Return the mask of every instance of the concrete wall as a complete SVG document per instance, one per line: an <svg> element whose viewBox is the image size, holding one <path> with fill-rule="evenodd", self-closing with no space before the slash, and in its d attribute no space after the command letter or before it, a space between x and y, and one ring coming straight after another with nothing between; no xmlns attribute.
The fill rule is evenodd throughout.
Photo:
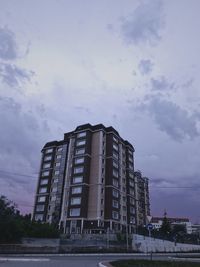
<svg viewBox="0 0 200 267"><path fill-rule="evenodd" d="M190 252L199 250L200 252L200 245L198 245L179 243L175 244L174 242L158 239L152 238L134 234L133 236L132 245L133 250L135 250L139 252L146 252L144 253L153 252Z"/></svg>
<svg viewBox="0 0 200 267"><path fill-rule="evenodd" d="M60 239L58 238L51 238L53 239L47 238L22 238L22 244L28 246L42 246L55 247L59 246L60 243Z"/></svg>
<svg viewBox="0 0 200 267"><path fill-rule="evenodd" d="M58 253L59 251L60 243L60 239L56 239L38 238L22 238L22 244L0 244L0 254L3 253L48 253Z"/></svg>

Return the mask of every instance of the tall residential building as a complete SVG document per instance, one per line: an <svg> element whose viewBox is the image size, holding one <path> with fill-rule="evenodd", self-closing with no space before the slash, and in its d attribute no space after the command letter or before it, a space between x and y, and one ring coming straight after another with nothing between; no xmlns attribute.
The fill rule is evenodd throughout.
<svg viewBox="0 0 200 267"><path fill-rule="evenodd" d="M136 208L136 222L137 226L144 226L148 224L148 221L147 216L151 215L150 214L150 204L149 197L148 178L146 177L142 177L142 175L140 171L136 171L134 172L135 182L135 190Z"/></svg>
<svg viewBox="0 0 200 267"><path fill-rule="evenodd" d="M42 157L39 176L34 208L33 219L56 224L62 229L64 233L78 233L105 232L109 229L111 231L127 231L132 232L135 230L137 222L137 203L140 203L140 196L136 188L138 181L135 177L134 172L134 147L127 141L122 139L113 127L106 127L101 124L93 126L89 124L85 124L77 127L74 131L70 132L64 134L64 140L49 142L42 148Z"/></svg>

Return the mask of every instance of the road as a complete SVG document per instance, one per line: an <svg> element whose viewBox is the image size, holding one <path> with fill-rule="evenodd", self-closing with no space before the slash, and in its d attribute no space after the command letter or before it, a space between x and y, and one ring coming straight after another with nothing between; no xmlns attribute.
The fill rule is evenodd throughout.
<svg viewBox="0 0 200 267"><path fill-rule="evenodd" d="M29 256L23 256L1 255L0 258L0 267L37 267L64 267L62 266L69 267L97 267L99 262L103 262L121 259L128 259L132 258L139 259L150 259L150 255L144 254L127 254L129 255L121 254L112 255L107 254L83 255L77 254L79 255L66 255L58 256L60 255L51 256L53 255L33 256L35 255ZM166 259L167 260L173 260L174 254L154 254L152 259L162 260Z"/></svg>

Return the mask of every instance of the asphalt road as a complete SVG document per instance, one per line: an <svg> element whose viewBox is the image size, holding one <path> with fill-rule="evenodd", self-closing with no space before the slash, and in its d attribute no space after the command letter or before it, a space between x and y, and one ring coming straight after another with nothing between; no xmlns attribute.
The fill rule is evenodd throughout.
<svg viewBox="0 0 200 267"><path fill-rule="evenodd" d="M140 258L141 259L150 259L150 255L144 254L132 254L126 255L118 254L114 255L102 254L88 255L83 255L77 254L79 255L54 256L50 256L46 255L42 256L36 256L32 255L30 256L20 256L4 255L0 255L0 267L26 267L24 266L33 267L64 267L62 266L71 267L97 267L99 262L108 262L113 260L134 258L136 259ZM154 254L152 259L163 260L174 260L175 254Z"/></svg>

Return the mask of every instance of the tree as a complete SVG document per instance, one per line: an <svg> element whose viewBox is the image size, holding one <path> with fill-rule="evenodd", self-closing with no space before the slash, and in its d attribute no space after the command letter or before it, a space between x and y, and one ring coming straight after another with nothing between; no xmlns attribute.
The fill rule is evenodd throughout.
<svg viewBox="0 0 200 267"><path fill-rule="evenodd" d="M168 237L170 235L171 231L171 226L169 220L167 218L167 214L165 211L162 224L160 229L160 233L165 237Z"/></svg>
<svg viewBox="0 0 200 267"><path fill-rule="evenodd" d="M11 201L10 201L4 196L0 196L0 243L7 243L20 242L21 238L23 237L27 237L50 238L54 238L59 237L59 232L54 225L51 225L47 223L43 223L39 222L31 221L31 214L25 215L20 215L20 213L17 209L16 205Z"/></svg>
<svg viewBox="0 0 200 267"><path fill-rule="evenodd" d="M172 225L172 232L174 235L177 234L186 234L187 233L186 228L186 227L183 223L182 225L180 224L176 224Z"/></svg>
<svg viewBox="0 0 200 267"><path fill-rule="evenodd" d="M11 201L8 200L5 196L1 196L0 199L0 234L1 232L0 238L0 242L3 243L15 242L20 240L23 234L22 223L21 223L19 211L16 209L16 205Z"/></svg>
<svg viewBox="0 0 200 267"><path fill-rule="evenodd" d="M32 221L24 227L24 237L28 237L45 238L55 238L59 237L59 233L58 229L55 228L55 226L47 223L43 223L34 221Z"/></svg>

